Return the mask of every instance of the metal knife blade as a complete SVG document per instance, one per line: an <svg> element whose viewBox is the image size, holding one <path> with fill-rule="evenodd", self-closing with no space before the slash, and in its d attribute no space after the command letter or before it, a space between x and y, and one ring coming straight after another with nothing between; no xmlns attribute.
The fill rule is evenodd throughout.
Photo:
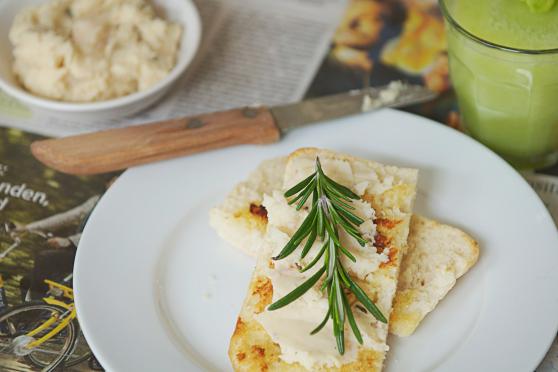
<svg viewBox="0 0 558 372"><path fill-rule="evenodd" d="M299 127L314 123L333 119L386 107L401 107L428 101L436 97L436 93L420 85L410 85L399 82L393 82L387 86L373 87L336 94L273 107L270 110L279 128L283 133Z"/></svg>

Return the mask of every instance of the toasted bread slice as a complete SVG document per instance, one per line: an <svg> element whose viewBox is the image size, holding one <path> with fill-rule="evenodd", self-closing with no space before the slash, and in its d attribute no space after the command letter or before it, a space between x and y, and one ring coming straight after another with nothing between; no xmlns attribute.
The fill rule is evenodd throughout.
<svg viewBox="0 0 558 372"><path fill-rule="evenodd" d="M413 333L427 313L433 310L451 289L458 278L464 274L476 263L479 253L478 243L470 236L458 229L415 214L411 221L407 254L401 265L401 277L395 299L390 321L390 332L399 336L407 336ZM210 213L210 221L212 226L225 241L253 257L257 257L267 225L267 212L262 205L263 196L281 188L287 157L281 157L265 161L242 182L235 186L220 206L212 209ZM415 260L425 262L442 262L440 271L427 271L429 267L415 262ZM406 278L427 277L422 286L413 288L411 283L422 283L422 281L411 281ZM461 262L465 259L466 265L454 265L453 262Z"/></svg>
<svg viewBox="0 0 558 372"><path fill-rule="evenodd" d="M457 279L467 272L477 261L479 254L479 247L477 242L467 234L458 229L420 216L414 215L412 219L408 243L408 250L402 262L397 294L394 303L394 307L390 321L390 332L400 336L407 336L413 333L425 316L434 309L439 302L453 288Z"/></svg>
<svg viewBox="0 0 558 372"><path fill-rule="evenodd" d="M295 230L307 211L295 211L293 206L288 206L281 192L275 192L273 196L265 199L264 204L269 215L269 221L246 298L240 313L229 347L229 356L235 371L381 371L387 348L388 325L379 322L353 304L354 313L365 341L363 347L357 343L347 323L345 343L347 351L343 357L338 355L330 323L318 335L310 336L310 331L319 323L324 314L320 311L324 302L327 309L327 300L319 289L319 283L305 295L284 308L270 312L266 311L267 306L304 281L307 274L292 269L299 255L291 255L294 262L272 261L270 257L275 256ZM375 162L359 159L325 150L304 148L296 151L289 156L285 170L283 190L287 189L313 172L316 156L320 157L325 172L335 180L352 188L364 200L358 203L370 212L363 225L374 227L372 220L376 221L375 231L365 256L359 256L356 248L349 248L357 257L357 263L352 266L347 261L347 268L350 274L386 316L389 316L395 294L401 259L406 247L417 177L417 170L384 166ZM299 333L294 344L280 337L281 333L291 336L291 331ZM308 319L304 315L315 312L319 316ZM285 271L290 269L289 276L285 281ZM376 252L371 251L372 243L377 248ZM313 345L319 341L320 348ZM282 330L290 327L288 333Z"/></svg>

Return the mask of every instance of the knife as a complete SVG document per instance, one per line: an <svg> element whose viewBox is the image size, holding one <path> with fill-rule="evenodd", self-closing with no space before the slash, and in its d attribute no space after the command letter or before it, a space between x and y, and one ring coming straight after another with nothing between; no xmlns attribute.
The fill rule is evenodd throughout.
<svg viewBox="0 0 558 372"><path fill-rule="evenodd" d="M297 128L310 124L386 107L400 107L432 100L437 94L424 87L417 85L407 85L400 82L393 82L387 86L367 88L273 107L246 107L128 127L56 139L43 140L32 143L31 150L35 157L46 165L62 172L72 174L95 174L124 169L133 166L190 154L242 144L266 144L278 141L283 134Z"/></svg>

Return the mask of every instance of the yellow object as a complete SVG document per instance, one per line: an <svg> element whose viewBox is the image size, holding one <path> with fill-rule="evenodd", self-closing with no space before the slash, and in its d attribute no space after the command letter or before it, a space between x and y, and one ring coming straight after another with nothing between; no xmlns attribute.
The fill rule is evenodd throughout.
<svg viewBox="0 0 558 372"><path fill-rule="evenodd" d="M420 74L432 66L439 54L446 50L446 41L444 27L442 20L415 7L409 8L407 18L403 26L403 31L400 37L390 41L384 48L381 55L381 60L384 64L394 66L405 72L412 74Z"/></svg>
<svg viewBox="0 0 558 372"><path fill-rule="evenodd" d="M62 307L68 311L60 316L53 312L52 316L36 328L27 333L26 336L33 337L38 334L47 329L55 323L59 322L50 332L26 345L26 348L31 349L39 346L59 333L72 321L76 318L76 310L73 301L73 290L69 287L63 285L50 280L43 281L49 286L49 292L55 290L59 290L63 297L70 299L73 302L67 303L50 296L42 299L48 304Z"/></svg>
<svg viewBox="0 0 558 372"><path fill-rule="evenodd" d="M343 45L355 48L365 48L371 45L378 40L380 32L384 24L381 17L384 6L376 1L362 0L354 0L348 6L340 25L336 31L333 40L336 45Z"/></svg>
<svg viewBox="0 0 558 372"><path fill-rule="evenodd" d="M51 290L51 291L55 288L60 289L62 292L64 297L73 300L73 289L69 287L63 285L52 281L47 279L47 280L43 281L48 285L49 285L49 290ZM47 300L46 298L45 301Z"/></svg>
<svg viewBox="0 0 558 372"><path fill-rule="evenodd" d="M331 56L340 63L345 66L363 71L370 72L373 66L373 62L371 58L370 59L366 50L357 49L342 45L338 45L333 48L331 52Z"/></svg>

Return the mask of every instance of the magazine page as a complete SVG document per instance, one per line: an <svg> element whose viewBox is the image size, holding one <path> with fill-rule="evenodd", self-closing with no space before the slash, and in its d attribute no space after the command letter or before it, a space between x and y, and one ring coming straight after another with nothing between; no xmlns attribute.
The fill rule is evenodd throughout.
<svg viewBox="0 0 558 372"><path fill-rule="evenodd" d="M329 41L343 11L345 2L341 0L288 0L284 1L262 0L197 0L196 4L199 10L204 28L202 44L195 60L183 78L163 100L151 108L132 117L106 121L75 121L52 115L38 114L0 92L0 119L5 125L51 136L63 136L191 115L247 105L260 104L270 105L298 100L302 97L328 49Z"/></svg>
<svg viewBox="0 0 558 372"><path fill-rule="evenodd" d="M2 371L36 371L45 370L56 365L66 371L89 371L102 369L92 354L81 332L74 308L72 288L72 272L76 249L84 221L117 174L109 174L94 176L71 176L49 169L34 159L29 149L30 142L43 138L14 128L0 128L0 366ZM36 339L31 347L23 347Z"/></svg>
<svg viewBox="0 0 558 372"><path fill-rule="evenodd" d="M401 80L415 84L423 84L440 95L437 99L426 104L407 108L407 110L459 128L456 99L450 85L446 43L443 20L436 0L402 0L385 2L373 1L351 1L334 35L327 55L307 92L306 97L322 96L360 88L368 85L373 86L385 85L394 80Z"/></svg>

